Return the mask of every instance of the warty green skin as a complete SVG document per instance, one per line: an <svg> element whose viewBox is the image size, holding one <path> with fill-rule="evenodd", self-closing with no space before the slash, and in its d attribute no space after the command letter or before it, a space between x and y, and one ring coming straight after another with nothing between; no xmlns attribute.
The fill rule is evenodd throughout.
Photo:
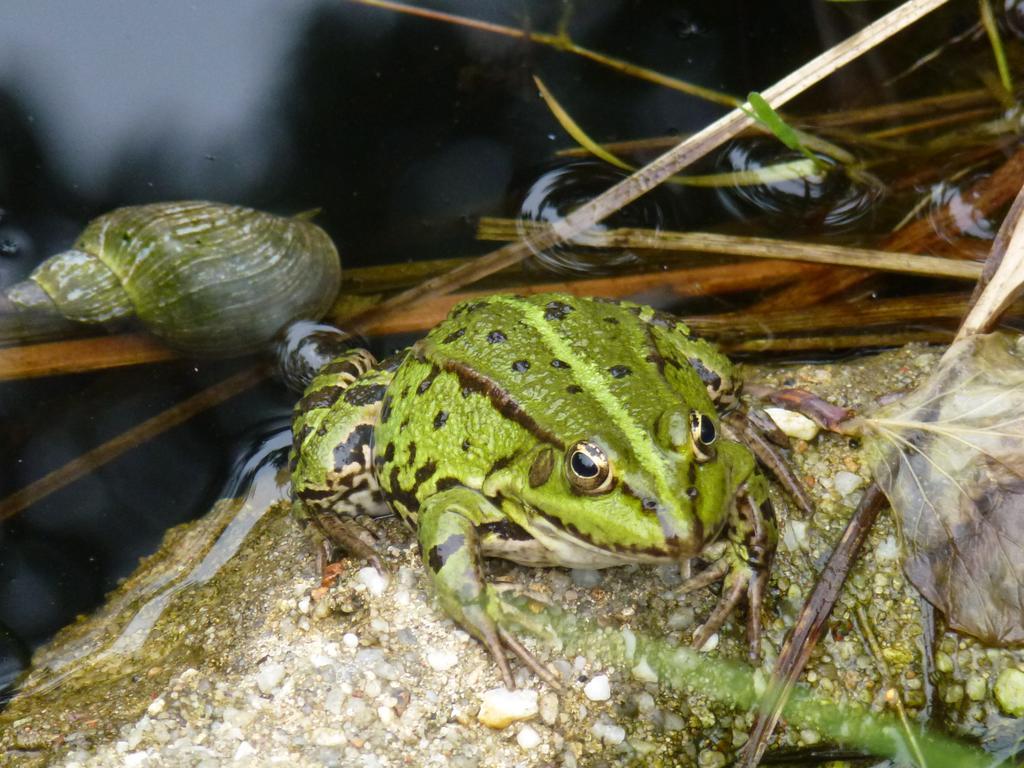
<svg viewBox="0 0 1024 768"><path fill-rule="evenodd" d="M523 564L599 568L622 564L681 561L714 548L727 581L719 625L748 586L757 584L757 601L777 539L766 484L750 451L740 443L720 438L709 445L699 444L690 419L703 416L721 433L716 403L730 398L733 388L731 364L712 344L693 338L677 319L640 305L546 293L528 298L499 296L462 303L423 339L401 355L374 367L364 350L347 353L321 370L295 409L292 485L297 498L329 537L362 555L372 555L372 547L353 521L392 508L417 530L423 556L447 613L485 643L503 666L495 621L501 613L480 569L481 556L500 556ZM587 493L573 477L570 459L579 440L598 447L607 457L611 479L595 493Z"/></svg>

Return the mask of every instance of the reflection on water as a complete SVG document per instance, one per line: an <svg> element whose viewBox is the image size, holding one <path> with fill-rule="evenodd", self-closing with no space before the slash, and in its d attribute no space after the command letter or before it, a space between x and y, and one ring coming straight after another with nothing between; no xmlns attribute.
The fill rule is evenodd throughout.
<svg viewBox="0 0 1024 768"><path fill-rule="evenodd" d="M884 192L882 184L873 184L867 176L855 181L830 158L818 156L822 166L817 172L803 177L761 184L738 185L720 188L720 202L737 218L744 221L761 216L765 225L773 229L793 234L801 232L836 233L864 226L864 218L873 214ZM773 137L738 140L730 143L719 156L719 169L729 172L757 171L771 165L799 160L802 156L798 152L783 148Z"/></svg>
<svg viewBox="0 0 1024 768"><path fill-rule="evenodd" d="M320 368L347 349L366 345L365 340L331 325L309 321L301 320L290 325L285 331L276 349L279 376L284 384L294 392L303 392Z"/></svg>
<svg viewBox="0 0 1024 768"><path fill-rule="evenodd" d="M154 568L131 590L120 594L101 609L96 618L102 619L88 633L65 645L61 655L47 654L37 660L31 691L42 692L60 684L67 675L82 671L78 662L88 656L90 665L95 666L108 661L113 656L127 656L139 650L146 641L151 630L176 594L209 581L234 555L251 529L273 505L288 498L288 483L284 469L291 442L290 424L276 423L265 430L233 465L229 481L221 497L229 502L220 504L177 543L168 559L167 567Z"/></svg>
<svg viewBox="0 0 1024 768"><path fill-rule="evenodd" d="M929 191L927 212L932 228L942 240L951 245L957 252L969 257L976 254L964 246L964 235L976 241L989 241L994 238L1002 217L989 216L976 206L979 184L990 174L984 173L972 173L953 180L944 180L933 185Z"/></svg>
<svg viewBox="0 0 1024 768"><path fill-rule="evenodd" d="M572 210L625 178L628 174L602 162L586 160L569 162L550 169L539 176L526 193L520 209L520 223L551 223L564 217ZM605 250L568 243L562 243L542 251L534 250L535 261L544 268L557 274L568 275L605 274L639 261L638 255L627 249ZM655 230L663 229L667 215L671 216L672 200L669 192L658 189L641 198L594 228L601 231L617 227L634 227ZM521 233L526 235L526 227L521 227Z"/></svg>

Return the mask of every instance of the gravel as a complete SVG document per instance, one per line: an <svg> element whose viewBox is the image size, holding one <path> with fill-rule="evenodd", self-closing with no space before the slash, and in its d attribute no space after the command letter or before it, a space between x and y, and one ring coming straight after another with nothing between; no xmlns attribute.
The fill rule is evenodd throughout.
<svg viewBox="0 0 1024 768"><path fill-rule="evenodd" d="M210 543L252 507L224 501L201 521L169 531L164 547L111 595L105 608L67 628L35 655L35 669L21 693L0 716L0 759L19 766L240 768L269 765L385 767L443 765L472 768L659 764L685 766L730 764L751 729L752 715L717 701L715 683L697 683L678 691L664 683L648 645L655 639L683 654L692 631L715 606L714 589L677 595L678 573L639 565L596 571L526 568L498 562L487 565L492 582L591 621L593 643L577 648L551 646L521 633L524 644L561 680L561 690L552 690L511 659L518 690L504 691L497 669L478 641L455 627L438 606L411 535L395 520L378 526L388 577L344 559L336 581L322 585L309 541L284 507L272 507L243 539L217 544L236 548L213 573ZM988 648L951 632L937 638L934 665L921 659L922 627L918 597L902 574L893 520L883 513L847 581L832 620L800 684L834 704L873 707L890 681L896 685L910 720L941 711L948 733L978 737L980 728L1017 728L1011 717L1024 717L1024 651ZM825 433L792 451L794 467L816 503L817 514L787 532L788 503L775 488L771 497L785 532L765 597L764 664L753 681L760 685L818 571L844 527L869 463L867 455L843 437ZM920 346L834 366L808 365L745 372L767 386L802 386L847 407L863 409L884 393L912 385L923 350ZM715 634L715 647L698 658L745 661L747 648L742 611ZM779 747L831 741L829 735L799 724L779 729ZM621 664L598 653L605 646L617 648ZM861 634L863 625L872 629L871 643Z"/></svg>

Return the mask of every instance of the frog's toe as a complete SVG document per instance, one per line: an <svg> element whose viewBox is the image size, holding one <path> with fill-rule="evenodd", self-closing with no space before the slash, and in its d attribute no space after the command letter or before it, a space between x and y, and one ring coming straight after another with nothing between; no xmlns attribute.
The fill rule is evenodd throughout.
<svg viewBox="0 0 1024 768"><path fill-rule="evenodd" d="M721 596L715 608L704 623L694 632L693 647L699 649L705 645L710 637L721 629L727 619L736 608L748 590L749 576L747 572L734 573L735 577L727 579Z"/></svg>
<svg viewBox="0 0 1024 768"><path fill-rule="evenodd" d="M561 691L561 685L557 678L527 649L513 635L503 628L499 627L498 632L501 639L505 646L515 654L523 664L555 691Z"/></svg>
<svg viewBox="0 0 1024 768"><path fill-rule="evenodd" d="M747 631L750 650L750 659L755 662L760 659L761 627L761 615L763 596L769 570L747 562L730 550L725 555L703 571L685 582L680 589L684 594L724 579L723 591L714 609L707 619L695 632L693 638L693 647L700 649L720 629L731 614L746 597L748 609Z"/></svg>
<svg viewBox="0 0 1024 768"><path fill-rule="evenodd" d="M460 618L462 625L482 642L497 665L504 684L507 689L512 690L516 688L503 643L502 632L487 613L483 610L476 610L468 606L462 610ZM515 647L509 646L513 651Z"/></svg>

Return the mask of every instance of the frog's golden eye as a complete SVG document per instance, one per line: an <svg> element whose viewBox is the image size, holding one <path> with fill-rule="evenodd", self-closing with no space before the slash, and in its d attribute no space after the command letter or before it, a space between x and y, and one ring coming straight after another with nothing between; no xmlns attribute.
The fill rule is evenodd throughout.
<svg viewBox="0 0 1024 768"><path fill-rule="evenodd" d="M611 489L613 482L610 462L604 450L593 442L581 440L570 447L566 455L565 469L567 478L574 489L582 493L591 495L604 493Z"/></svg>
<svg viewBox="0 0 1024 768"><path fill-rule="evenodd" d="M713 444L717 438L717 432L715 424L709 416L693 411L690 415L690 426L694 455L697 461L704 462L712 460L715 455Z"/></svg>

